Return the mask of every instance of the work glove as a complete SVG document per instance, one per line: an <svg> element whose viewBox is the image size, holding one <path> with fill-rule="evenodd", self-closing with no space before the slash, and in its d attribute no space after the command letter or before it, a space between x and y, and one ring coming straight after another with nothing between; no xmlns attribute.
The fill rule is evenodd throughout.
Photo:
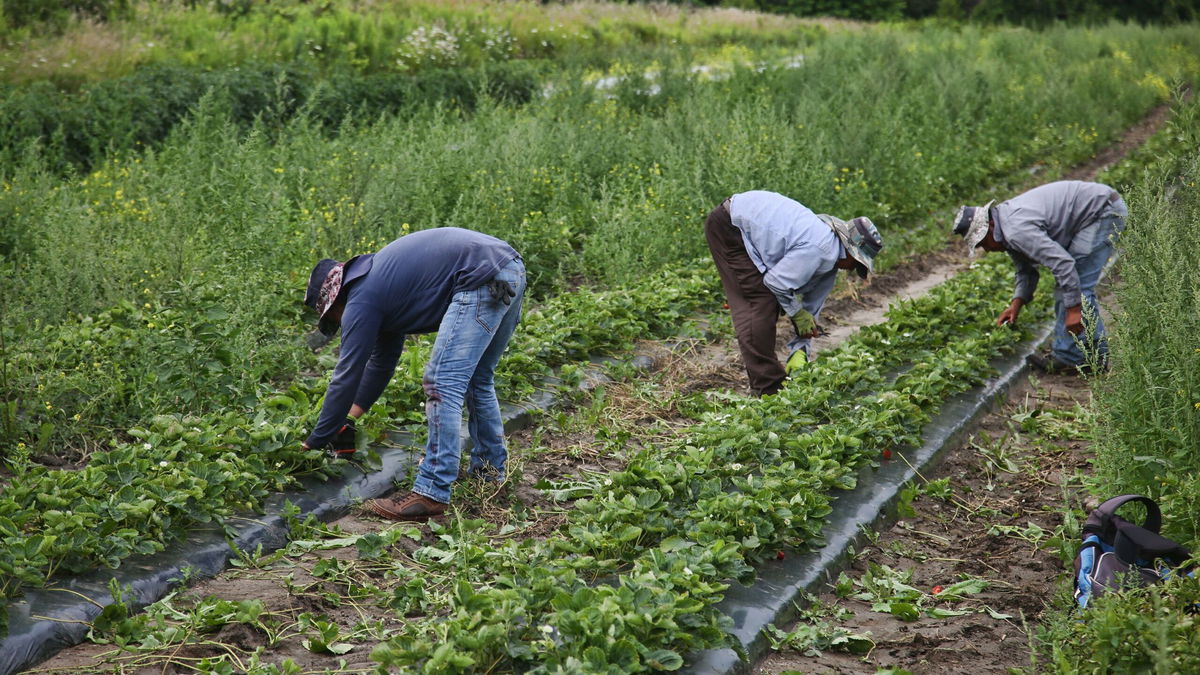
<svg viewBox="0 0 1200 675"><path fill-rule="evenodd" d="M509 305L516 294L511 285L506 281L494 278L486 284L486 285L493 301Z"/></svg>
<svg viewBox="0 0 1200 675"><path fill-rule="evenodd" d="M327 454L332 458L344 458L348 459L352 457L356 451L357 447L355 419L347 417L344 424L338 431L334 438L326 447Z"/></svg>
<svg viewBox="0 0 1200 675"><path fill-rule="evenodd" d="M797 349L788 359L785 368L786 373L790 375L806 367L808 359L807 353L802 349Z"/></svg>
<svg viewBox="0 0 1200 675"><path fill-rule="evenodd" d="M810 313L804 310L800 310L794 315L789 317L798 338L812 338L818 336L818 328L814 316Z"/></svg>

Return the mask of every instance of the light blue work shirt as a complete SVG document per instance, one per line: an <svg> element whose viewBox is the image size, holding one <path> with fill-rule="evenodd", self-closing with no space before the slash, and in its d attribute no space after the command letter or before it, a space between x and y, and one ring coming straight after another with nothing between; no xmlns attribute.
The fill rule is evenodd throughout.
<svg viewBox="0 0 1200 675"><path fill-rule="evenodd" d="M1037 263L1047 267L1056 279L1056 297L1068 306L1080 305L1081 289L1075 260L1086 256L1101 242L1096 240L1099 229L1099 216L1112 209L1120 196L1111 187L1099 183L1079 181L1057 181L1037 187L991 208L994 238L1006 248L1016 267L1014 297L1029 303L1040 278Z"/></svg>
<svg viewBox="0 0 1200 675"><path fill-rule="evenodd" d="M772 292L789 317L796 315L802 309L817 317L836 280L836 262L845 256L845 249L831 227L809 208L783 195L767 191L750 191L732 195L729 206L732 224L740 230L745 247L752 262L764 276L764 283Z"/></svg>

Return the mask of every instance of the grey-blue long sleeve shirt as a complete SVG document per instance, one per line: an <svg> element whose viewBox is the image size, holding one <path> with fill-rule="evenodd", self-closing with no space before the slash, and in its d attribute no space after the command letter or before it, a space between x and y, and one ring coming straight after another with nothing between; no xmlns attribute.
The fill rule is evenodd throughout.
<svg viewBox="0 0 1200 675"><path fill-rule="evenodd" d="M401 354L406 335L436 332L455 294L477 288L493 278L500 269L519 256L513 248L500 239L466 229L448 227L413 232L394 241L372 256L360 256L344 274L353 279L343 291L346 299L341 321L342 334L338 362L327 390L318 423L306 441L310 447L321 447L335 436L354 403L367 410L380 396L393 374ZM358 265L370 266L364 272Z"/></svg>
<svg viewBox="0 0 1200 675"><path fill-rule="evenodd" d="M1075 266L1075 258L1089 253L1094 242L1090 229L1114 198L1116 191L1104 184L1081 181L1057 181L1037 187L991 208L994 238L1005 247L1016 267L1014 297L1028 303L1032 298L1039 279L1038 264L1048 268L1056 280L1056 297L1070 307L1081 303L1080 279Z"/></svg>
<svg viewBox="0 0 1200 675"><path fill-rule="evenodd" d="M807 207L784 195L767 191L751 191L732 195L729 207L732 224L738 228L751 261L763 275L764 284L773 293L788 316L795 316L801 309L817 317L836 280L836 262L845 255L844 248L832 228Z"/></svg>

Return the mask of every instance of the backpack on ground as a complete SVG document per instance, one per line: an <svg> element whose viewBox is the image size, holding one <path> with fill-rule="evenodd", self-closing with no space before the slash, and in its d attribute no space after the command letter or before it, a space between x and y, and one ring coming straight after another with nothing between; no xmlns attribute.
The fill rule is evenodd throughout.
<svg viewBox="0 0 1200 675"><path fill-rule="evenodd" d="M1191 555L1183 546L1160 535L1161 513L1157 503L1147 497L1136 495L1124 495L1107 500L1091 513L1083 527L1083 542L1075 557L1075 597L1081 608L1086 607L1090 599L1106 592L1149 585L1165 579L1190 560ZM1139 526L1116 515L1116 510L1123 505L1132 502L1142 503L1146 509L1146 521Z"/></svg>

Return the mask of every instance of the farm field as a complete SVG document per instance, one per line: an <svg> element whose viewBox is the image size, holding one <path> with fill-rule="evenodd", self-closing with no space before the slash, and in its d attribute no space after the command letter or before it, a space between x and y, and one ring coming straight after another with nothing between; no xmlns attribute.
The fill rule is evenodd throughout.
<svg viewBox="0 0 1200 675"><path fill-rule="evenodd" d="M913 443L945 401L989 377L991 359L1013 350L1028 334L991 325L1011 289L1011 264L995 255L964 269L945 252L952 209L1072 174L1152 112L1176 103L1165 133L1100 178L1133 192L1148 211L1172 200L1194 207L1195 105L1173 101L1200 69L1200 33L1194 25L1022 28L811 22L737 14L745 31L717 30L728 10L670 15L677 32L633 30L657 20L632 7L620 31L599 2L552 22L562 32L555 48L526 41L544 16L526 6L412 4L396 25L377 23L379 48L324 58L286 50L270 14L238 17L168 12L143 25L104 29L123 36L85 76L33 78L25 55L8 53L0 116L9 119L0 200L0 386L1 391L0 595L16 603L24 591L171 547L196 528L220 528L262 507L269 495L332 472L322 452L303 449L334 359L305 350L301 290L315 259L365 253L414 230L457 225L499 236L521 252L531 273L526 315L499 368L498 392L512 403L527 399L556 375L559 404L509 440L515 468L503 489L464 483L451 516L423 527L395 526L357 513L330 525L293 518L290 545L278 552L240 551L235 572L177 592L144 613L128 615L118 587L89 644L63 654L60 668L142 672L506 671L621 672L681 668L691 652L725 645L727 622L714 607L731 581L747 582L782 551L818 546L830 502L863 470ZM830 311L843 317L862 304L886 308L892 291L940 262L957 272L916 299L894 304L880 322L847 332L773 398L749 398L700 226L711 206L745 189L771 189L797 197L818 212L871 216L886 240L879 283L843 285ZM366 440L378 442L397 426L423 434L421 373L433 340L411 338L389 390L364 420ZM514 41L502 56L465 51L452 62L383 66L420 27L457 31L462 45L503 28ZM1106 446L1093 489L1146 488L1145 467L1131 471L1118 445ZM120 92L162 93L163 73L196 73L151 130L144 111L165 110ZM638 343L681 340L692 348L664 355L650 374L619 365ZM610 385L581 394L573 387L593 357L617 355ZM224 24L245 48L228 53L179 46ZM148 58L128 56L147 24L170 38ZM1183 513L1193 497L1164 495L1187 479L1170 473L1157 489ZM354 13L334 13L324 31L359 26ZM1110 410L1136 407L1114 391L1096 396ZM362 96L386 85L404 96L373 102ZM110 112L83 134L64 124ZM1183 378L1176 398L1195 402L1194 380ZM1186 432L1162 439L1167 464ZM1049 315L1045 301L1026 310L1030 325ZM620 76L610 91L590 86L607 74ZM67 42L28 42L49 55ZM1144 296L1116 290L1122 308ZM456 76L462 88L431 88ZM719 79L696 66L722 65Z"/></svg>

